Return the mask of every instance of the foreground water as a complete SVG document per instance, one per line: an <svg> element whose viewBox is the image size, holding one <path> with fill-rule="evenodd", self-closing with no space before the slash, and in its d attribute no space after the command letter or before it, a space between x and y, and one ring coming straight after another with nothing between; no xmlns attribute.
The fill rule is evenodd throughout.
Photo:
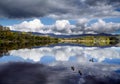
<svg viewBox="0 0 120 84"><path fill-rule="evenodd" d="M86 47L70 45L55 45L57 46L41 47L33 48L29 49L27 48L14 50L10 50L7 52L1 55L0 60L0 84L120 84L120 47L102 47L104 48L98 47Z"/></svg>

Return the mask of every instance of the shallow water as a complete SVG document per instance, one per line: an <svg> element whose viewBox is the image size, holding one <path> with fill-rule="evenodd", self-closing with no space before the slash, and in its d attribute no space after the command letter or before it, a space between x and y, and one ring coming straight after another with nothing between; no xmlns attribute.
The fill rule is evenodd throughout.
<svg viewBox="0 0 120 84"><path fill-rule="evenodd" d="M27 48L14 50L10 50L7 52L2 54L0 58L0 84L120 84L120 47L103 47L105 48L97 47L88 47L69 45L54 45L56 46L42 47L38 47L29 49Z"/></svg>

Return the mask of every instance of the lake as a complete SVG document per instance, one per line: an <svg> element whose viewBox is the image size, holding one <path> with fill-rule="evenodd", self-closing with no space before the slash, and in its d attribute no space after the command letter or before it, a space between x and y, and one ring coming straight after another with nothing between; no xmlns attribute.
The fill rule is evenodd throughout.
<svg viewBox="0 0 120 84"><path fill-rule="evenodd" d="M43 46L29 48L17 49L11 49L4 52L1 49L0 60L0 84L120 84L120 47L87 47L79 45L59 44L61 45Z"/></svg>

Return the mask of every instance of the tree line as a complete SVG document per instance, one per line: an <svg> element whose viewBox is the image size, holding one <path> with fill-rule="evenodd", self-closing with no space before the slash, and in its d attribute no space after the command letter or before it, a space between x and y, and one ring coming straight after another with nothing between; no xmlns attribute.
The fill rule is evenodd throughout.
<svg viewBox="0 0 120 84"><path fill-rule="evenodd" d="M10 31L9 27L6 27L0 26L0 44L5 43L3 44L8 43L44 43L42 44L47 43L57 43L58 42L58 38L54 38L49 36L42 36L34 35L28 32L16 32Z"/></svg>

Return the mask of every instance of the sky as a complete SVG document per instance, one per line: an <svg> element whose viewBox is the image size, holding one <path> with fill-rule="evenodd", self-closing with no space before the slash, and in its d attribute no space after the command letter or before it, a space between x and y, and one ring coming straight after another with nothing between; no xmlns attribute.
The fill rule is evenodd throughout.
<svg viewBox="0 0 120 84"><path fill-rule="evenodd" d="M0 3L0 25L6 26L10 27L11 30L27 32L31 32L48 33L67 35L80 34L87 34L106 33L115 33L119 34L120 32L120 0L1 0Z"/></svg>

